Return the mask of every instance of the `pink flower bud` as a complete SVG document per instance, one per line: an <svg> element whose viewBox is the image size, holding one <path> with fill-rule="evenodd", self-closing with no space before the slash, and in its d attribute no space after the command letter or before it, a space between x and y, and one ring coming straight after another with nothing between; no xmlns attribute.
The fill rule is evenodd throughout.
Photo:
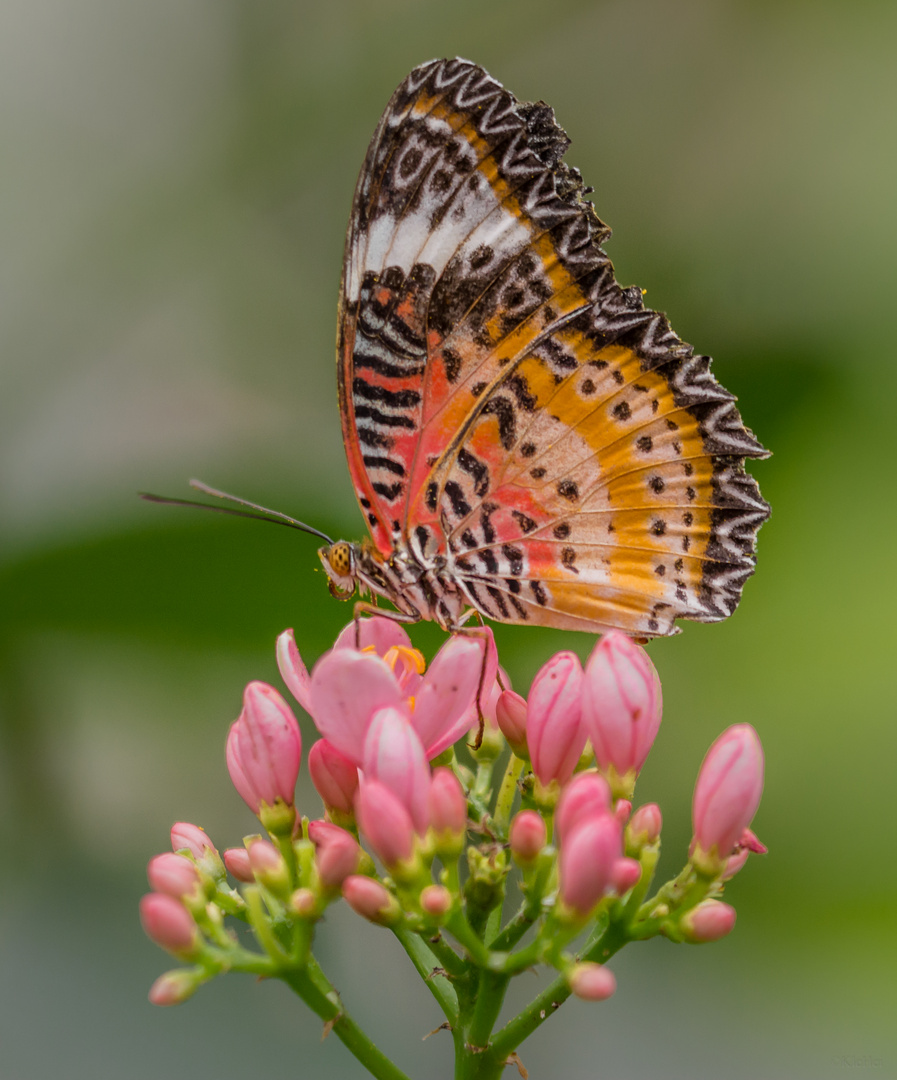
<svg viewBox="0 0 897 1080"><path fill-rule="evenodd" d="M197 891L200 881L198 870L194 862L182 855L174 853L165 853L156 856L149 861L147 873L149 884L153 890L179 899L190 895Z"/></svg>
<svg viewBox="0 0 897 1080"><path fill-rule="evenodd" d="M619 798L613 808L614 815L623 828L628 821L632 811L632 803L629 799Z"/></svg>
<svg viewBox="0 0 897 1080"><path fill-rule="evenodd" d="M639 807L631 817L627 832L628 839L633 848L639 850L646 845L653 844L659 839L662 826L662 816L658 804L650 803Z"/></svg>
<svg viewBox="0 0 897 1080"><path fill-rule="evenodd" d="M763 751L755 729L750 724L738 724L727 729L711 746L700 769L693 800L693 813L695 856L699 861L703 856L724 860L732 853L757 810L763 787Z"/></svg>
<svg viewBox="0 0 897 1080"><path fill-rule="evenodd" d="M319 739L310 749L307 763L310 777L328 812L334 810L342 814L352 813L354 796L358 786L358 770L355 764L347 758L325 739Z"/></svg>
<svg viewBox="0 0 897 1080"><path fill-rule="evenodd" d="M245 848L230 848L225 850L223 854L225 866L229 872L236 880L246 883L254 882L254 878L248 852Z"/></svg>
<svg viewBox="0 0 897 1080"><path fill-rule="evenodd" d="M561 844L575 825L584 820L597 817L611 812L611 792L606 780L595 772L577 774L562 790L555 815L555 829L558 840Z"/></svg>
<svg viewBox="0 0 897 1080"><path fill-rule="evenodd" d="M705 943L718 940L728 935L734 927L736 919L736 910L727 904L718 900L711 899L703 901L684 915L679 924L687 941L694 943Z"/></svg>
<svg viewBox="0 0 897 1080"><path fill-rule="evenodd" d="M153 1005L168 1006L179 1004L187 1000L197 990L198 982L194 972L181 969L168 972L156 979L149 992L149 1000Z"/></svg>
<svg viewBox="0 0 897 1080"><path fill-rule="evenodd" d="M251 867L256 874L278 873L283 864L283 859L277 848L271 842L261 839L255 839L250 845L248 852Z"/></svg>
<svg viewBox="0 0 897 1080"><path fill-rule="evenodd" d="M604 896L613 890L615 864L622 856L622 831L619 823L610 813L582 821L572 830L561 845L559 859L559 895L564 904L580 916L586 916Z"/></svg>
<svg viewBox="0 0 897 1080"><path fill-rule="evenodd" d="M325 843L329 840L340 835L346 831L341 827L331 822L323 820L313 820L308 822L308 836L314 845L318 846Z"/></svg>
<svg viewBox="0 0 897 1080"><path fill-rule="evenodd" d="M231 727L227 741L226 760L231 779L238 792L253 812L259 814L263 804L273 808L278 801L288 807L293 807L301 757L301 737L298 724L288 705L274 688L262 682L249 682L245 690L243 711Z"/></svg>
<svg viewBox="0 0 897 1080"><path fill-rule="evenodd" d="M583 690L583 717L599 766L603 769L613 768L620 778L636 774L641 770L657 734L662 716L662 698L659 678L646 652L620 631L612 631L604 636L593 651L586 668Z"/></svg>
<svg viewBox="0 0 897 1080"><path fill-rule="evenodd" d="M741 870L747 861L750 854L766 854L768 849L750 828L746 828L736 844L733 853L726 859L724 868L720 876L723 881L729 880Z"/></svg>
<svg viewBox="0 0 897 1080"><path fill-rule="evenodd" d="M611 872L613 893L622 896L635 886L641 877L641 864L635 859L626 857L618 859L614 864Z"/></svg>
<svg viewBox="0 0 897 1080"><path fill-rule="evenodd" d="M475 698L483 669L483 654L489 643L483 636L468 636L454 635L439 651L424 676L415 696L412 724L426 750L427 759L432 760L469 731L476 718ZM491 687L489 680L490 664L487 657L484 687ZM492 681L495 677L495 667L491 667Z"/></svg>
<svg viewBox="0 0 897 1080"><path fill-rule="evenodd" d="M217 850L202 828L187 822L178 822L171 827L171 844L174 852L186 850L195 858L198 863L208 854L218 856Z"/></svg>
<svg viewBox="0 0 897 1080"><path fill-rule="evenodd" d="M512 821L509 833L510 850L515 862L524 867L533 863L547 843L547 834L545 822L539 813L534 810L524 810L517 813Z"/></svg>
<svg viewBox="0 0 897 1080"><path fill-rule="evenodd" d="M370 921L382 925L392 925L401 919L401 913L397 900L380 882L368 877L353 874L345 879L342 886L343 896L355 912Z"/></svg>
<svg viewBox="0 0 897 1080"><path fill-rule="evenodd" d="M189 958L196 954L200 946L200 939L198 929L192 917L181 903L173 897L158 893L151 893L142 897L139 905L140 917L144 931L153 942L167 951L183 958Z"/></svg>
<svg viewBox="0 0 897 1080"><path fill-rule="evenodd" d="M616 989L616 980L612 972L605 967L596 963L582 962L575 965L567 976L569 985L575 996L587 1001L604 1001L613 995Z"/></svg>
<svg viewBox="0 0 897 1080"><path fill-rule="evenodd" d="M411 859L414 849L414 830L410 814L397 796L383 784L375 780L365 780L360 784L355 806L359 827L375 852L387 867L391 868L400 862Z"/></svg>
<svg viewBox="0 0 897 1080"><path fill-rule="evenodd" d="M360 768L362 764L365 737L373 714L380 709L389 707L404 708L404 699L392 669L377 654L357 652L352 648L335 648L319 661L312 672L310 693L313 718L318 729L332 746Z"/></svg>
<svg viewBox="0 0 897 1080"><path fill-rule="evenodd" d="M537 674L530 690L527 706L527 743L534 772L543 785L547 785L556 780L563 785L571 777L583 751L587 736L581 717L581 690L583 674L579 659L573 652L560 652L548 661Z"/></svg>
<svg viewBox="0 0 897 1080"><path fill-rule="evenodd" d="M734 877L744 866L749 858L750 852L747 848L738 849L738 850L725 861L725 865L720 877L722 881L727 881Z"/></svg>
<svg viewBox="0 0 897 1080"><path fill-rule="evenodd" d="M430 825L436 835L438 844L453 849L462 842L467 830L467 801L460 783L450 768L437 768L433 773L428 796L428 813Z"/></svg>
<svg viewBox="0 0 897 1080"><path fill-rule="evenodd" d="M428 762L421 742L403 710L389 706L374 713L365 738L363 764L366 777L384 784L396 795L408 811L418 835L426 833L428 821L428 798L431 780Z"/></svg>
<svg viewBox="0 0 897 1080"><path fill-rule="evenodd" d="M452 894L445 886L433 884L424 888L420 895L420 903L422 911L426 914L436 919L443 918L452 908Z"/></svg>
<svg viewBox="0 0 897 1080"><path fill-rule="evenodd" d="M292 912L302 918L312 918L319 914L318 898L313 890L309 888L304 887L294 890L289 899L288 906Z"/></svg>
<svg viewBox="0 0 897 1080"><path fill-rule="evenodd" d="M177 822L171 829L171 842L173 851L180 853L186 852L193 856L200 870L219 881L224 879L225 869L217 850L204 831L198 826L184 822Z"/></svg>
<svg viewBox="0 0 897 1080"><path fill-rule="evenodd" d="M527 746L526 721L527 717L527 707L525 699L514 691L506 690L499 696L496 707L496 718L499 729L501 730L512 750L517 756L525 759L529 756Z"/></svg>
<svg viewBox="0 0 897 1080"><path fill-rule="evenodd" d="M285 861L276 847L266 840L258 839L251 843L248 850L250 865L255 879L276 894L284 895L289 886L289 874Z"/></svg>
<svg viewBox="0 0 897 1080"><path fill-rule="evenodd" d="M296 700L305 711L310 713L310 678L296 646L293 630L289 628L279 635L276 644L276 658L281 677Z"/></svg>
<svg viewBox="0 0 897 1080"><path fill-rule="evenodd" d="M344 830L340 830L340 835L332 834L316 848L315 859L319 877L323 885L328 888L339 888L346 877L357 872L361 850L354 837Z"/></svg>

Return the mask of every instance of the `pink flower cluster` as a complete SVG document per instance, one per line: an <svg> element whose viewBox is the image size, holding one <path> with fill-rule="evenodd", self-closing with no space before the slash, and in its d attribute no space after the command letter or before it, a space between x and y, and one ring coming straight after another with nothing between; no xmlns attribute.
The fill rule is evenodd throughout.
<svg viewBox="0 0 897 1080"><path fill-rule="evenodd" d="M555 781L562 786L572 777L589 739L598 767L610 782L614 795L628 794L647 757L659 729L662 713L662 698L659 678L646 652L621 633L613 632L600 639L584 669L578 657L572 652L559 652L541 668L534 680L527 701L510 691L500 696L497 709L498 723L515 752L527 755L537 778L546 787Z"/></svg>
<svg viewBox="0 0 897 1080"><path fill-rule="evenodd" d="M572 652L557 653L538 671L526 699L508 688L489 629L451 637L427 668L402 627L391 619L376 617L349 625L309 675L289 629L277 639L277 661L285 683L321 733L306 758L311 779L324 804L325 819L301 824L294 801L303 748L299 725L289 705L273 686L254 681L245 688L243 708L227 738L226 761L234 786L274 839L248 838L245 847L225 850L223 860L201 829L182 823L172 829L172 852L154 857L147 872L153 891L140 904L147 935L183 960L197 957L210 900L228 907L225 867L239 882L257 882L297 917L317 919L330 899L341 894L356 911L375 922L393 926L408 915L402 906L402 882L412 889L417 916L442 921L462 902L456 869L453 889L431 882L429 864L437 854L445 867L457 863L467 839L471 773L460 766L430 765L477 726L482 707L497 740L499 728L514 753L508 776L521 778L522 808L511 820L509 801L503 819L511 857L540 889L556 889L556 918L568 927L578 927L604 903L651 883L662 823L659 807L649 803L632 812L632 791L659 729L662 713L660 681L645 651L619 632L600 639L584 667ZM703 900L660 931L692 941L715 940L734 926L734 910L712 897L716 885L739 871L750 851L765 851L749 828L763 789L763 754L754 728L744 723L726 730L708 751L695 788L690 866L709 883ZM613 976L586 962L569 973L570 987L582 997L596 1001L613 993ZM193 985L169 974L150 995L161 1004L184 999ZM359 833L399 887L378 880L370 857L358 843ZM296 866L298 845L304 844L313 865L311 877Z"/></svg>

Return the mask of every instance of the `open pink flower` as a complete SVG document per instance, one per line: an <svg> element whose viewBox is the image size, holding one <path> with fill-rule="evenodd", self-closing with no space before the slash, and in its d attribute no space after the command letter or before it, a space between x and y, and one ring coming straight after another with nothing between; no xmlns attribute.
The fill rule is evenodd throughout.
<svg viewBox="0 0 897 1080"><path fill-rule="evenodd" d="M424 675L414 661L420 655L407 644L407 634L388 619L376 618L361 622L362 643L367 637L374 638L371 651L359 652L353 647L354 623L342 633L335 648L323 656L313 670L308 689L308 708L320 732L340 753L360 768L363 764L365 741L374 713L389 708L403 712L431 760L465 734L475 719L474 702L484 664L483 651L489 645L483 635L455 635L443 646ZM301 673L294 660L289 676L303 692ZM391 641L383 656L376 651ZM289 648L280 651L289 655Z"/></svg>

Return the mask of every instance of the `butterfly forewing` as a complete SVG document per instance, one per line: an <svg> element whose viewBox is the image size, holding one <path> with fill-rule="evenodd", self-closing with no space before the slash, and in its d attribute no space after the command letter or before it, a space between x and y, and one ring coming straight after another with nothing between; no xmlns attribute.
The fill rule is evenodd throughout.
<svg viewBox="0 0 897 1080"><path fill-rule="evenodd" d="M767 454L745 428L729 394L709 374L708 363L674 334L664 316L644 308L639 289L621 289L600 243L610 234L587 201L579 176L560 161L568 142L546 105L521 105L482 70L464 61L437 61L415 70L397 92L381 121L359 182L347 243L340 353L341 408L352 477L381 552L403 547L425 561L443 555L450 575L478 610L497 620L598 630L616 627L641 636L672 633L676 617L713 621L731 613L753 568L754 535L769 511L742 460Z"/></svg>

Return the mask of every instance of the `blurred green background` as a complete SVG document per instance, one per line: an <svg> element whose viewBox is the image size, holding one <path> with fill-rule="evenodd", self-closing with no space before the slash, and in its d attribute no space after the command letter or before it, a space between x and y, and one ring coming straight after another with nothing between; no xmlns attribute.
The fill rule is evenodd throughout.
<svg viewBox="0 0 897 1080"><path fill-rule="evenodd" d="M180 495L193 474L355 540L364 532L344 463L335 398L334 325L344 230L357 172L383 105L410 67L433 56L463 54L483 64L521 98L548 100L574 141L568 158L594 187L597 211L616 231L608 247L622 284L638 283L684 338L707 353L773 458L753 468L775 512L760 536L759 571L734 618L650 646L665 685L666 719L638 793L664 806L666 870L678 870L688 841L691 785L706 747L728 723L752 721L767 748L767 788L756 826L771 855L751 862L729 892L740 913L735 935L712 948L634 945L615 961L619 993L601 1007L571 1002L521 1050L531 1078L824 1078L860 1068L895 1076L894 605L894 253L897 248L897 7L891 3L654 1L618 2L343 0L159 0L141 5L102 0L5 0L0 9L0 521L0 1080L117 1077L362 1076L360 1068L283 987L220 979L179 1010L152 1009L145 993L167 958L142 936L135 913L148 857L165 848L172 820L199 821L223 848L254 828L224 772L223 741L248 678L277 680L273 638L291 624L306 660L316 659L351 613L328 596L310 538L245 522L150 506L135 499L138 488ZM358 1018L413 1077L451 1076L449 1038L420 1039L441 1019L390 936L335 908L320 932L320 958ZM524 630L497 633L504 660L520 690L554 649L591 647L586 636ZM524 974L514 1000L529 1000L540 983ZM431 651L440 635L421 626L414 641ZM304 807L314 815L319 803L303 778Z"/></svg>

